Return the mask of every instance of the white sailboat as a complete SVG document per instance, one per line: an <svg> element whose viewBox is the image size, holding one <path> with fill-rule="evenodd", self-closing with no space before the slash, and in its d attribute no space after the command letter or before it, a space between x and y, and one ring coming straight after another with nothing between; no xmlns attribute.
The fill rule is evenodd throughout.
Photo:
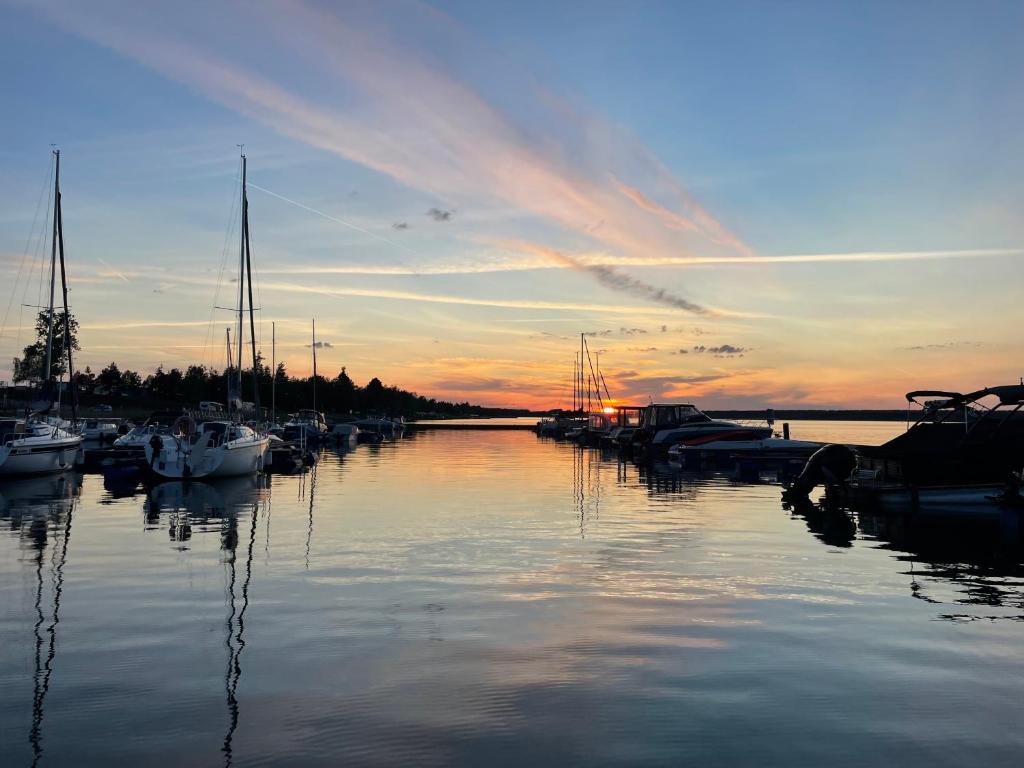
<svg viewBox="0 0 1024 768"><path fill-rule="evenodd" d="M246 156L241 156L242 166L241 214L242 218L239 269L239 287L237 317L237 391L229 394L229 420L204 422L197 427L187 416L178 420L169 437L153 439L145 448L147 463L157 475L170 479L196 479L254 474L262 470L270 441L268 436L242 423L241 377L245 306L245 287L248 286L248 308L253 367L255 415L258 423L259 411L258 362L252 299L251 261L246 183Z"/></svg>
<svg viewBox="0 0 1024 768"><path fill-rule="evenodd" d="M60 151L55 149L54 199L50 272L50 290L48 310L48 331L45 369L40 373L45 401L37 411L24 419L6 419L0 422L0 476L29 475L64 471L72 467L83 438L73 432L73 426L57 416L50 415L56 383L53 373L53 342L55 315L55 294L58 254L63 298L63 314L69 381L74 382L74 373L68 321L67 283L64 256L60 183ZM72 411L75 418L75 400L72 392Z"/></svg>

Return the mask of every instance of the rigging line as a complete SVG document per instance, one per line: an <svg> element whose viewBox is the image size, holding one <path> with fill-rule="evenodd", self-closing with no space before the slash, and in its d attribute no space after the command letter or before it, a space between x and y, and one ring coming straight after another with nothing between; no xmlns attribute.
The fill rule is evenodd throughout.
<svg viewBox="0 0 1024 768"><path fill-rule="evenodd" d="M39 283L36 304L41 306L43 303L42 298L44 294L44 284L47 271L45 267L45 251L43 250L45 245L45 226L39 239L40 267ZM56 189L50 191L48 198L47 219L49 219L51 211L55 219L57 202L56 197ZM55 176L57 172L57 164L56 155L51 155L53 159L50 177L51 184L55 181Z"/></svg>
<svg viewBox="0 0 1024 768"><path fill-rule="evenodd" d="M203 347L203 361L207 361L207 350L212 340L214 332L214 317L220 294L227 257L228 247L233 235L238 197L235 191L240 180L240 167L236 172L236 177L231 187L231 201L224 242L222 248L214 299L210 312L208 325ZM210 362L212 368L212 358Z"/></svg>
<svg viewBox="0 0 1024 768"><path fill-rule="evenodd" d="M39 193L32 221L23 251L16 276L12 286L11 292L2 323L0 323L0 338L6 333L8 319L26 262L27 263L32 243L35 238L35 232L44 195L50 186L49 176Z"/></svg>
<svg viewBox="0 0 1024 768"><path fill-rule="evenodd" d="M417 252L400 243L389 239L346 221L264 188L251 182L247 185L290 204L361 233L405 251L413 255L418 255Z"/></svg>
<svg viewBox="0 0 1024 768"><path fill-rule="evenodd" d="M51 171L47 180L48 186L47 205L44 220L36 240L35 252L29 262L30 267L22 294L21 304L25 305L27 301L27 294L32 282L34 271L38 267L40 271L40 283L38 288L36 306L41 305L42 281L45 274L45 258L44 254L45 242L45 221L49 220L52 208L53 198L53 182L54 165L51 159ZM19 310L18 332L16 338L16 344L20 349L23 318L24 305ZM33 321L32 328L36 326Z"/></svg>

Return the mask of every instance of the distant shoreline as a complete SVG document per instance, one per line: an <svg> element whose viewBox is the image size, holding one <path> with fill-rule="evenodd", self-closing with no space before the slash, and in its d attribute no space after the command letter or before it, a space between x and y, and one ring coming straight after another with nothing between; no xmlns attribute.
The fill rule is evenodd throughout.
<svg viewBox="0 0 1024 768"><path fill-rule="evenodd" d="M907 410L824 410L802 409L797 410L781 409L774 409L774 417L776 421L795 420L840 421L907 421ZM736 419L764 419L767 411L762 410L709 410L704 412L715 418Z"/></svg>
<svg viewBox="0 0 1024 768"><path fill-rule="evenodd" d="M775 409L773 413L776 422L791 421L885 421L902 422L907 420L907 412L903 410L877 410L855 409L846 410L828 409L815 410L811 409ZM510 418L525 419L538 419L547 418L554 414L549 411L544 411L518 415L514 417L461 416L438 419L417 419L410 422L411 426L427 427L434 426L443 427L449 421L474 422L481 425ZM737 420L754 420L763 421L767 414L766 409L748 410L706 410L706 414L714 418ZM453 428L459 425L447 425Z"/></svg>

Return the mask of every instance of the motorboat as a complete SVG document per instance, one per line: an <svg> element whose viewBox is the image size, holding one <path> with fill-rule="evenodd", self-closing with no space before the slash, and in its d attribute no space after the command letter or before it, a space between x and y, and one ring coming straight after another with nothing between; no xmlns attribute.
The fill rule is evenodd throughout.
<svg viewBox="0 0 1024 768"><path fill-rule="evenodd" d="M535 427L538 436L559 439L570 439L570 432L575 436L587 423L586 417L579 412L571 412L565 411L551 417L539 420Z"/></svg>
<svg viewBox="0 0 1024 768"><path fill-rule="evenodd" d="M360 442L378 442L382 440L394 439L401 436L404 431L404 422L399 422L386 418L366 418L351 422L359 429L358 438Z"/></svg>
<svg viewBox="0 0 1024 768"><path fill-rule="evenodd" d="M908 407L919 406L916 418L904 433L879 446L826 446L810 458L800 476L786 493L791 496L806 496L817 484L849 497L853 503L895 512L964 507L990 510L999 505L1017 506L1020 502L1021 473L1024 464L1024 383L987 388L964 394L937 390L918 390L906 394Z"/></svg>
<svg viewBox="0 0 1024 768"><path fill-rule="evenodd" d="M115 440L119 437L119 429L120 425L117 420L109 419L87 419L79 426L79 432L86 441L99 442L111 442Z"/></svg>
<svg viewBox="0 0 1024 768"><path fill-rule="evenodd" d="M673 404L652 404L644 408L640 426L636 430L633 437L634 450L651 455L665 455L671 447L689 440L714 436L723 439L741 438L753 440L773 437L772 425L750 425L727 420L712 419L691 403Z"/></svg>
<svg viewBox="0 0 1024 768"><path fill-rule="evenodd" d="M611 414L603 411L588 413L586 421L565 434L566 439L586 445L598 445L603 437L609 433L613 427L613 420Z"/></svg>
<svg viewBox="0 0 1024 768"><path fill-rule="evenodd" d="M668 452L669 460L683 464L694 460L718 462L730 461L740 458L773 460L799 458L806 459L825 444L819 442L796 440L772 437L751 439L744 437L732 439L716 435L711 435L706 437L686 440L670 448Z"/></svg>
<svg viewBox="0 0 1024 768"><path fill-rule="evenodd" d="M0 419L0 476L30 475L64 471L73 467L78 452L83 440L81 436L52 425L42 420L31 417L27 419Z"/></svg>
<svg viewBox="0 0 1024 768"><path fill-rule="evenodd" d="M301 409L290 417L284 426L282 436L284 440L304 443L319 444L325 440L329 433L329 429L324 414L313 409Z"/></svg>
<svg viewBox="0 0 1024 768"><path fill-rule="evenodd" d="M270 443L269 437L258 433L248 426L228 421L208 421L199 425L194 434L178 432L167 439L160 439L146 445L145 453L147 466L159 476L169 479L197 479L209 477L227 477L260 472L264 466L264 458Z"/></svg>
<svg viewBox="0 0 1024 768"><path fill-rule="evenodd" d="M329 437L337 447L349 450L353 449L358 445L360 431L358 426L354 424L345 423L334 425Z"/></svg>
<svg viewBox="0 0 1024 768"><path fill-rule="evenodd" d="M611 428L599 438L602 446L612 448L623 448L631 444L636 431L640 426L644 409L640 406L616 406Z"/></svg>
<svg viewBox="0 0 1024 768"><path fill-rule="evenodd" d="M132 464L144 460L146 447L153 441L154 435L163 441L171 437L172 427L184 414L180 411L159 411L153 413L140 425L135 426L115 439L109 448L89 449L85 451L84 464L93 469L100 469L107 466Z"/></svg>

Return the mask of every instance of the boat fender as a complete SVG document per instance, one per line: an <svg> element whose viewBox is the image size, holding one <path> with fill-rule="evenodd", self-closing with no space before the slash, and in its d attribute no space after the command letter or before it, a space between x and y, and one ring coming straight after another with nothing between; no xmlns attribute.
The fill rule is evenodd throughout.
<svg viewBox="0 0 1024 768"><path fill-rule="evenodd" d="M150 467L153 467L159 454L162 450L163 446L163 440L159 435L154 433L150 439L149 444L152 449L151 461L150 462Z"/></svg>
<svg viewBox="0 0 1024 768"><path fill-rule="evenodd" d="M807 461L801 473L784 494L789 498L807 497L816 486L823 484L829 487L844 486L856 468L856 455L849 447L839 444L828 444L817 450Z"/></svg>
<svg viewBox="0 0 1024 768"><path fill-rule="evenodd" d="M185 414L181 416L175 421L171 432L177 436L189 438L196 433L196 424L190 415Z"/></svg>

